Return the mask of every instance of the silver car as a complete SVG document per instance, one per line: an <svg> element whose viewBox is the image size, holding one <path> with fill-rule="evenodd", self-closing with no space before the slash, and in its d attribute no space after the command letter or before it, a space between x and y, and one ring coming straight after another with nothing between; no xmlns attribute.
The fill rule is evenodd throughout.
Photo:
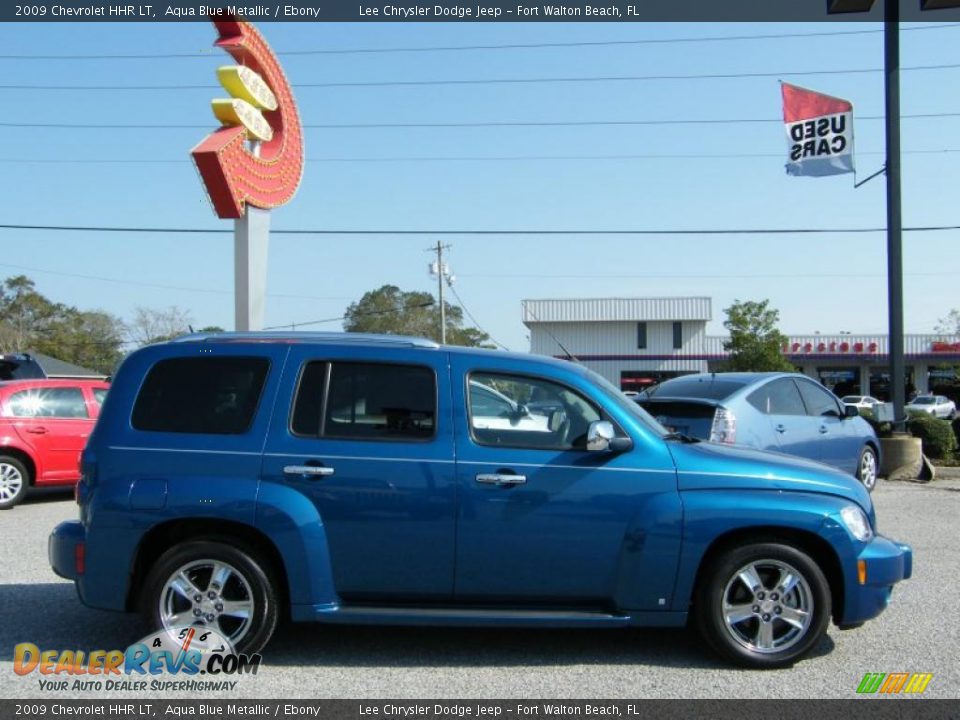
<svg viewBox="0 0 960 720"><path fill-rule="evenodd" d="M954 402L944 396L938 395L920 395L905 406L905 410L909 412L922 413L929 414L942 419L953 419L956 414L956 406Z"/></svg>

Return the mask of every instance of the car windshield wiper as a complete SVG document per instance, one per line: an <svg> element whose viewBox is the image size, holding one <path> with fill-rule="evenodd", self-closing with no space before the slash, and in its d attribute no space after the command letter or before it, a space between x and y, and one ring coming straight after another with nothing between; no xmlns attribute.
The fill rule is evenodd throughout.
<svg viewBox="0 0 960 720"><path fill-rule="evenodd" d="M699 438L695 438L680 432L674 432L670 432L663 436L663 440L678 440L686 444L690 444L702 442Z"/></svg>

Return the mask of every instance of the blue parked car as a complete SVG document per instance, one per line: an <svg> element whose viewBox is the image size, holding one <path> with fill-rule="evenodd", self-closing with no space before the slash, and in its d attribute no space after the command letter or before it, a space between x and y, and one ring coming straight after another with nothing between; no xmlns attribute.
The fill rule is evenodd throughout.
<svg viewBox="0 0 960 720"><path fill-rule="evenodd" d="M856 626L884 611L896 583L911 576L911 548L878 535L871 497L852 477L816 463L684 438L665 429L609 383L578 364L534 356L440 346L427 340L366 335L230 333L194 336L137 350L120 367L85 451L77 494L81 519L60 524L50 536L50 561L57 574L75 581L81 600L90 607L143 613L150 625L176 633L188 626L215 630L243 653L265 646L281 617L314 622L574 627L683 626L692 617L711 646L729 661L755 667L783 667L802 657L820 640L831 620L842 628Z"/></svg>
<svg viewBox="0 0 960 720"><path fill-rule="evenodd" d="M712 373L688 375L668 380L646 392L636 400L661 423L677 432L704 440L784 453L822 462L854 476L871 492L875 488L880 462L880 445L872 426L859 416L858 408L846 406L824 387L805 375L794 373Z"/></svg>

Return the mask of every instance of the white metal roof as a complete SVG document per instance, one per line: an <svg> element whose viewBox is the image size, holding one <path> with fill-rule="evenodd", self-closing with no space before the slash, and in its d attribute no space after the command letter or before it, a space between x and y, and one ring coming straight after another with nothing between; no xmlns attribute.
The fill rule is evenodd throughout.
<svg viewBox="0 0 960 720"><path fill-rule="evenodd" d="M556 322L655 321L708 321L712 319L711 299L707 297L663 297L659 298L603 298L581 299L528 299L523 301L523 322L528 325L537 323Z"/></svg>

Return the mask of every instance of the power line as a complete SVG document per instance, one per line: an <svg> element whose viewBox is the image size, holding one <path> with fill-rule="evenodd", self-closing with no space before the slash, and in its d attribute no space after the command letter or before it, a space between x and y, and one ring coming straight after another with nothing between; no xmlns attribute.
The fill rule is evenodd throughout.
<svg viewBox="0 0 960 720"><path fill-rule="evenodd" d="M527 274L505 273L469 273L461 275L461 277L484 279L607 279L745 279L844 278L863 278L886 277L886 272L870 273L845 272L841 273L769 273L765 272L753 273L658 273L585 274ZM920 277L954 277L956 272L942 271L944 272L926 272L904 273L905 276Z"/></svg>
<svg viewBox="0 0 960 720"><path fill-rule="evenodd" d="M376 54L406 53L543 49L573 47L600 47L656 45L690 43L771 40L824 37L870 35L882 33L882 29L826 31L807 33L787 33L750 35L631 39L625 40L542 42L536 43L482 44L452 46L426 46L412 47L281 50L276 53L281 56ZM0 55L0 60L43 60L47 61L106 60L203 59L209 58L220 59L221 54L206 49L196 52L125 54L79 54L41 55L7 54ZM959 27L954 23L901 27L901 32L945 29Z"/></svg>
<svg viewBox="0 0 960 720"><path fill-rule="evenodd" d="M460 306L477 329L486 334L492 342L503 350L509 351L511 349L501 343L482 327L481 325L469 310L452 284L448 286L457 300Z"/></svg>
<svg viewBox="0 0 960 720"><path fill-rule="evenodd" d="M762 158L784 158L784 153L711 153L707 154L682 153L678 154L621 154L599 155L525 155L503 156L405 156L383 157L324 157L308 158L307 163L392 163L415 162L474 162L531 161L607 161L630 160L708 160ZM86 159L66 158L60 159L0 158L0 163L35 164L173 164L183 165L191 164L190 159ZM900 154L929 155L959 153L960 148L944 148L940 149L926 149L904 150ZM884 156L885 151L867 151L857 150L857 156Z"/></svg>
<svg viewBox="0 0 960 720"><path fill-rule="evenodd" d="M783 123L782 118L683 118L679 119L613 120L555 121L507 121L423 122L306 124L302 127L310 129L403 129L552 127L625 126L706 125L729 124L756 124ZM161 124L101 124L0 122L0 127L80 130L103 129L176 129L209 130L211 125ZM926 113L902 114L900 119L923 119L960 117L960 112ZM858 121L885 120L884 115L862 115L857 117Z"/></svg>
<svg viewBox="0 0 960 720"><path fill-rule="evenodd" d="M14 264L0 263L0 267L16 269L22 271L103 282L184 292L193 292L210 294L233 295L233 291L210 288L189 287L161 284L139 281L133 281L101 276L76 273L70 273ZM347 300L352 299L346 297L320 296L268 293L268 296L277 298L290 299L316 300L320 301L329 300Z"/></svg>
<svg viewBox="0 0 960 720"><path fill-rule="evenodd" d="M345 313L340 316L329 318L301 322L287 323L283 325L266 327L264 330L275 330L335 322L358 317L397 313L412 309L429 307L435 304L432 299L428 302L406 305L399 308L391 308L380 310L375 310L352 313Z"/></svg>
<svg viewBox="0 0 960 720"><path fill-rule="evenodd" d="M590 235L611 236L671 236L719 235L860 234L888 232L886 227L862 227L858 228L738 228L668 229L491 229L477 230L425 229L365 229L357 230L335 229L279 229L270 231L276 235L361 236L578 236ZM0 230L34 230L76 232L88 232L198 234L233 234L234 230L211 228L181 228L165 227L44 225L22 224L0 224ZM960 225L934 225L926 226L903 227L903 232L934 232L960 230Z"/></svg>
<svg viewBox="0 0 960 720"><path fill-rule="evenodd" d="M883 72L883 68L858 68L797 71L774 71L731 73L639 75L512 78L449 79L374 81L298 82L296 88L303 89L452 86L467 86L509 84L528 84L663 81L714 80L856 74L870 74ZM47 85L25 84L0 84L0 90L112 92L148 91L219 90L221 86L215 83L205 84L156 85ZM960 68L960 64L938 64L904 67L900 71L928 71Z"/></svg>

